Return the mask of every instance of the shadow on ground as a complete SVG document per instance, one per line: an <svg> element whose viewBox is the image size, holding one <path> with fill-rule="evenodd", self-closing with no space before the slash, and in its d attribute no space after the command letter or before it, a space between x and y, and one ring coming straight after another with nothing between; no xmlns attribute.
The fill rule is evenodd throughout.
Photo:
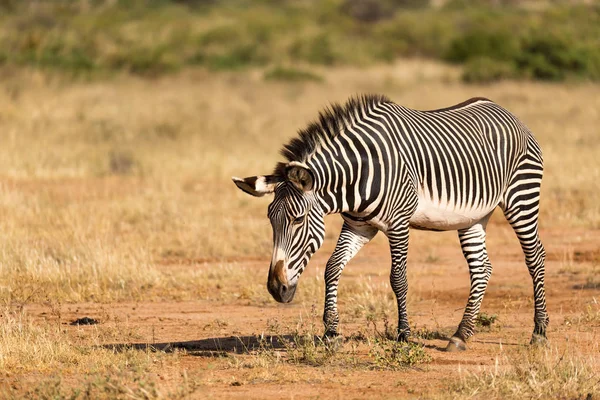
<svg viewBox="0 0 600 400"><path fill-rule="evenodd" d="M227 356L227 354L242 354L254 351L261 348L278 349L284 349L286 344L294 340L294 335L280 335L276 336L235 336L211 338L191 341L166 343L131 343L107 344L99 347L120 351L132 349L169 352L177 350L185 350L191 355L206 357L218 357Z"/></svg>
<svg viewBox="0 0 600 400"><path fill-rule="evenodd" d="M109 349L116 351L124 351L132 349L147 351L155 351L172 352L176 350L185 350L189 355L203 357L224 357L230 354L245 354L262 349L279 350L287 349L298 337L290 334L286 335L268 336L240 336L218 337L191 341L164 343L120 343L103 345L98 347ZM503 345L520 346L520 343L508 343L500 341L485 341L473 340L472 342ZM423 343L423 347L438 351L445 352L445 345L441 346ZM440 335L437 339L446 340L450 339L444 335ZM322 340L319 336L314 337L315 342L321 342ZM345 340L361 340L354 338L349 338Z"/></svg>

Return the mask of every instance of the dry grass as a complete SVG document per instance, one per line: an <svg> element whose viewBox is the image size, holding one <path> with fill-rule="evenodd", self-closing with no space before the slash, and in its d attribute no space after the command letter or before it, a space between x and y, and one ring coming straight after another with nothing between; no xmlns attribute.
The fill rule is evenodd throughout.
<svg viewBox="0 0 600 400"><path fill-rule="evenodd" d="M546 169L542 208L542 227L589 231L600 227L600 166L597 156L599 150L600 102L597 86L564 86L528 83L504 83L492 86L464 86L458 82L459 71L428 62L403 61L391 66L360 70L349 68L317 71L325 79L323 83L283 83L262 81L263 71L231 74L211 74L201 71L185 71L179 75L152 81L123 76L107 82L71 83L58 77L23 71L0 82L0 236L0 303L5 310L0 321L0 369L15 379L36 374L48 376L67 370L65 380L43 381L47 397L58 396L53 387L97 390L98 397L127 393L139 397L169 397L170 389L158 389L154 375L164 364L177 365L178 355L141 351L116 352L96 346L114 342L150 341L147 337L123 327L123 320L78 332L59 324L61 307L68 303L96 302L207 300L212 303L274 307L264 287L271 248L271 230L265 214L269 198L254 199L238 191L229 180L230 175L244 176L272 171L281 145L330 101L341 101L358 92L380 92L407 106L425 109L446 106L476 95L486 95L516 113L536 134L544 150ZM241 372L250 365L262 382L294 379L294 369L370 370L376 353L386 366L386 354L400 354L387 342L349 340L340 351L330 354L318 342L306 340L306 331L297 330L299 340L281 360L274 351L236 360L215 360ZM395 300L381 268L360 283L341 282L340 297L342 329L359 326L360 333L372 321L381 332L383 320L394 321ZM416 232L411 238L411 276L437 276L448 272L437 249L451 246L460 258L455 234L428 235ZM298 287L297 302L316 305L319 313L323 299L322 262L309 268ZM460 394L498 393L491 383L501 380L512 382L516 373L502 368L461 385ZM588 391L583 381L588 369L566 370L563 377L544 374L544 382L554 379L562 385ZM47 304L58 314L47 321L34 321L19 309L30 303ZM586 276L576 255L564 255L564 276ZM327 239L322 254L332 249L340 224L339 217L327 218ZM436 288L411 286L409 304L421 302ZM594 304L575 322L594 327L598 321ZM233 384L234 378L220 376L203 380L209 384ZM308 334L321 335L320 315ZM31 388L22 386L6 395L18 397ZM287 374L279 378L276 367L285 361ZM511 235L493 240L516 244ZM444 302L431 304L433 316ZM422 332L428 339L437 340L442 336ZM374 240L381 245L386 239L381 235ZM80 377L90 373L90 381ZM264 273L256 274L258 264Z"/></svg>
<svg viewBox="0 0 600 400"><path fill-rule="evenodd" d="M159 286L164 277L153 267L166 261L171 264L244 257L265 259L270 251L270 228L264 214L269 199L253 199L237 191L229 181L230 176L269 172L278 158L278 148L330 101L342 101L355 92L382 92L401 103L417 108L433 108L454 103L474 95L486 95L515 112L535 132L544 149L546 168L542 208L542 225L593 228L600 227L600 169L597 158L599 144L596 135L600 114L596 86L562 86L525 83L505 83L489 87L465 86L454 83L456 71L433 64L412 61L366 70L340 69L332 73L324 71L328 80L323 84L283 84L262 82L259 73L213 75L191 71L180 76L153 81L124 78L110 82L75 84L35 73L21 73L3 82L0 90L1 128L4 138L0 153L0 169L4 171L0 189L0 229L5 235L0 244L1 294L23 301L35 292L40 299L53 293L68 301L139 298L148 287ZM331 222L328 237L335 237L339 221ZM432 264L437 258L434 252L425 259Z"/></svg>
<svg viewBox="0 0 600 400"><path fill-rule="evenodd" d="M0 326L0 368L8 374L18 372L53 372L62 371L68 373L76 372L93 373L110 368L117 370L143 370L153 363L161 361L160 354L149 351L135 351L127 348L120 352L116 352L109 348L100 347L103 343L113 340L125 340L140 339L139 333L129 327L122 321L109 321L101 326L88 329L81 328L72 336L59 319L55 322L47 321L43 324L36 323L26 314L5 309L2 312L2 322ZM95 345L94 357L89 357L91 350Z"/></svg>
<svg viewBox="0 0 600 400"><path fill-rule="evenodd" d="M497 358L495 367L483 370L479 372L463 374L459 383L452 388L447 397L454 399L468 398L503 399L508 398L531 399L553 398L558 399L592 399L600 390L600 377L597 371L597 362L594 357L582 354L577 350L570 348L560 350L555 348L549 349L522 349L506 353L501 358Z"/></svg>
<svg viewBox="0 0 600 400"><path fill-rule="evenodd" d="M192 394L198 391L199 385L193 380L189 380L185 374L179 386L172 390L165 390L158 387L156 377L142 373L118 371L118 373L112 372L90 376L80 385L73 387L59 377L43 380L33 383L25 388L14 386L0 394L5 399L66 399L76 400L81 399L118 400L133 399L156 400L169 399L189 399Z"/></svg>
<svg viewBox="0 0 600 400"><path fill-rule="evenodd" d="M29 398L42 399L68 398L73 399L172 399L187 398L199 388L197 373L189 376L186 369L179 366L179 361L184 351L172 350L168 352L158 351L150 344L146 346L113 346L106 343L129 343L139 341L151 343L152 339L138 328L131 326L128 321L119 319L108 310L102 316L102 324L93 326L69 327L60 319L60 307L53 307L49 320L35 321L26 313L6 308L2 309L0 323L0 398L13 399ZM168 370L172 371L171 381L166 384L160 376Z"/></svg>
<svg viewBox="0 0 600 400"><path fill-rule="evenodd" d="M568 326L574 325L580 330L593 330L600 327L600 305L597 298L593 298L592 301L587 304L584 310L572 316L565 318L564 324Z"/></svg>

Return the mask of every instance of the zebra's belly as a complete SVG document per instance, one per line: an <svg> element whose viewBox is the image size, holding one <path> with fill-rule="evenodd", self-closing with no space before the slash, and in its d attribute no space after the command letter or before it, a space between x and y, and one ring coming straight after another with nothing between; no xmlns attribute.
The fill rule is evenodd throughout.
<svg viewBox="0 0 600 400"><path fill-rule="evenodd" d="M446 231L447 230L457 230L467 228L479 221L492 212L495 207L476 208L470 207L460 207L448 204L443 204L427 198L419 196L418 205L416 211L410 221L410 226L417 229Z"/></svg>

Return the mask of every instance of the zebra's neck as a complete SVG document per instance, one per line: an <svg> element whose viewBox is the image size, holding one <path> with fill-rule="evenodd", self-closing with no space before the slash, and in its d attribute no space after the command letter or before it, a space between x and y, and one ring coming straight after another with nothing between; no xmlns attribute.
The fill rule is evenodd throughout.
<svg viewBox="0 0 600 400"><path fill-rule="evenodd" d="M350 132L344 132L334 139L330 139L321 144L306 162L315 176L314 192L319 200L325 214L344 213L366 214L375 208L383 192L381 188L381 177L386 175L383 172L384 166L379 160L379 154L375 151L364 151L372 147L368 137L355 135Z"/></svg>

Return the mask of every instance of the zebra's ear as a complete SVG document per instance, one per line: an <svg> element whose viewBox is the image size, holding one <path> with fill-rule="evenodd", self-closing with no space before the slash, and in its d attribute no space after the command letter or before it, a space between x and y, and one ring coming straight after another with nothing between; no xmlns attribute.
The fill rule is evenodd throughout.
<svg viewBox="0 0 600 400"><path fill-rule="evenodd" d="M286 165L285 170L285 175L287 180L294 184L297 188L306 192L312 190L314 183L314 177L312 172L306 164L295 161L292 161Z"/></svg>
<svg viewBox="0 0 600 400"><path fill-rule="evenodd" d="M244 178L232 177L233 182L235 183L238 188L247 193L256 197L260 197L266 194L273 193L277 184L283 180L282 178L274 175L269 175L265 176L256 176Z"/></svg>

